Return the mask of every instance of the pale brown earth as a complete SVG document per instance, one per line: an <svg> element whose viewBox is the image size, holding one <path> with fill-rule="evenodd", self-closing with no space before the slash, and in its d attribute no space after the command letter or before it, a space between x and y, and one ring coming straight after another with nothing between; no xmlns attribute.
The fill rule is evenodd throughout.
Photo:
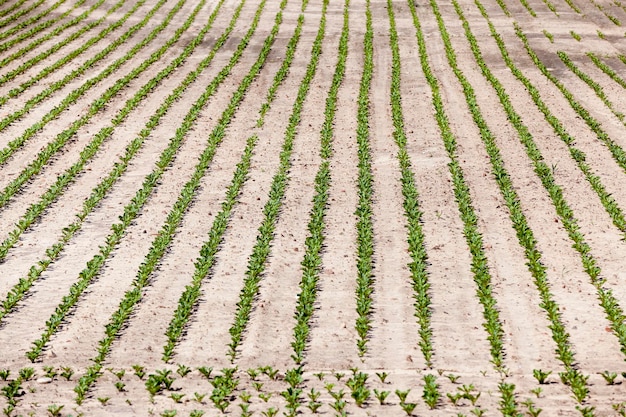
<svg viewBox="0 0 626 417"><path fill-rule="evenodd" d="M395 390L411 390L405 402L417 404L412 415L507 415L502 409L501 384L514 384L516 413L530 416L529 401L546 416L626 414L626 340L621 343L598 300L598 294L493 87L481 73L452 2L437 1L460 68L475 91L477 103L494 137L546 268L548 283L575 356L574 367L588 378L589 394L581 405L558 376L566 368L556 355L549 322L491 166L479 129L474 122L460 84L448 62L441 33L430 1L415 0L431 70L435 74L478 222L503 335L503 366L494 366L464 231L448 165L450 160L434 115L433 94L422 70L414 23L408 3L393 1L401 61L401 99L408 152L419 200L429 285L432 356L430 364L421 349L407 239L406 218L390 98L392 55L387 1L371 0L374 62L369 99L369 141L373 179L373 282L371 324L364 355L357 348L356 312L358 171L357 120L359 89L363 72L367 4L362 0L349 1L349 33L345 75L339 89L332 136L331 176L315 305L305 352L298 414L313 415L307 395L319 390L320 416L338 415L332 394L344 390L347 415L367 416L405 415ZM63 406L58 415L189 415L195 410L221 416L210 397L214 387L197 369L212 366L212 377L233 366L238 385L229 397L228 415L287 414L285 372L296 367L292 342L316 176L321 162L320 138L342 30L344 2L329 1L322 51L297 123L286 188L252 310L233 359L228 355L235 315L294 106L322 17L322 1L287 1L274 44L260 72L246 92L170 244L105 359L102 372L80 405L73 390L95 358L106 327L135 278L229 102L261 51L279 12L279 0L266 0L258 26L241 57L205 105L145 205L33 363L26 355L65 295L101 247L195 102L230 60L251 24L260 2L246 0L232 32L209 65L166 112L120 178L15 307L0 313L0 369L10 372L2 387L16 381L21 386L12 409L4 387L0 405L6 415L54 415L54 405ZM625 38L626 4L615 0L527 0L536 17L519 0L502 0L510 15L494 0L483 0L484 7L514 61L586 157L586 162L621 210L626 209L626 173L559 90L536 68L513 29L517 21L538 56L619 148L626 149L626 126L618 114L626 109L626 91L586 57L590 51L626 80ZM149 92L125 120L114 126L111 119L141 87L179 55L205 25L219 2L208 0L189 27L161 57L116 94L0 208L0 241L7 239L30 207L75 161L100 129L112 126L112 134L75 179L25 232L0 261L0 297L1 301L61 237L95 187L105 178L165 99L210 52L228 26L239 2L225 0L212 27L190 56ZM626 308L626 243L591 186L526 90L505 64L487 23L473 0L458 1L490 69L500 81L563 192L605 282L621 308ZM54 1L44 1L28 13L17 15L37 2L0 2L0 78L107 13L115 1L64 1L48 13ZM95 100L172 38L200 2L187 1L155 39L43 126L0 165L0 196L50 142L88 112ZM8 93L72 52L129 11L135 3L128 0L99 24L9 81L0 81L0 119L9 116L115 41L158 3L147 0L124 24L14 98ZM203 279L200 298L170 361L162 360L167 329L222 205L247 141L252 134L257 135L247 178L232 210L212 268ZM176 3L167 0L146 25L108 55L0 131L0 150L40 120L71 93L138 44L165 19ZM294 58L261 125L256 121L301 15L305 18ZM598 84L614 111L558 59L557 51L565 51L580 70ZM144 385L148 375L169 369L175 379L171 389L151 396ZM352 397L348 382L354 372L366 372L370 398L359 408ZM96 5L87 17L7 62L1 61ZM424 375L434 375L441 397L432 410L423 399ZM465 387L480 395L474 405L468 398L450 400ZM534 370L551 371L547 384L540 385L533 375ZM275 378L253 372L264 366L279 370ZM383 405L375 398L374 390L391 392ZM20 370L33 367L33 379L19 379ZM143 380L133 373L136 365L146 368ZM68 367L74 372L68 380L59 374ZM610 386L602 373L617 374ZM36 28L68 11L67 16Z"/></svg>

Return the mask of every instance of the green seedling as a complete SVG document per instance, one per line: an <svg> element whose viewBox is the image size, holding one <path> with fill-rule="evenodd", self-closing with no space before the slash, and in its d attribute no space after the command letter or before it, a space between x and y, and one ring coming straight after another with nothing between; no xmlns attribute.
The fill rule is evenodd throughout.
<svg viewBox="0 0 626 417"><path fill-rule="evenodd" d="M483 416L486 412L486 410L476 407L470 411L473 414L479 417Z"/></svg>
<svg viewBox="0 0 626 417"><path fill-rule="evenodd" d="M250 404L248 403L240 403L239 406L242 412L241 413L241 417L247 417L251 415L252 413L249 409Z"/></svg>
<svg viewBox="0 0 626 417"><path fill-rule="evenodd" d="M125 373L125 370L123 369L116 371L114 369L110 368L108 370L120 380L124 377Z"/></svg>
<svg viewBox="0 0 626 417"><path fill-rule="evenodd" d="M290 386L290 387L294 388L301 384L303 382L303 378L302 373L303 373L302 366L299 366L299 367L287 370L285 374L285 380Z"/></svg>
<svg viewBox="0 0 626 417"><path fill-rule="evenodd" d="M346 403L345 401L340 399L336 399L336 401L330 404L333 409L338 412L341 413L344 409L346 405Z"/></svg>
<svg viewBox="0 0 626 417"><path fill-rule="evenodd" d="M33 378L35 374L35 372L34 368L30 367L26 367L19 370L19 375L21 380L27 381Z"/></svg>
<svg viewBox="0 0 626 417"><path fill-rule="evenodd" d="M49 378L54 379L58 374L55 367L51 366L44 366L43 368L45 376Z"/></svg>
<svg viewBox="0 0 626 417"><path fill-rule="evenodd" d="M266 375L272 380L276 380L278 374L278 370L272 369L274 368L270 366L260 367L259 369L262 373Z"/></svg>
<svg viewBox="0 0 626 417"><path fill-rule="evenodd" d="M407 397L411 390L409 389L405 391L404 391L397 389L396 388L395 393L399 398L401 403L403 403L405 402Z"/></svg>
<svg viewBox="0 0 626 417"><path fill-rule="evenodd" d="M544 390L540 387L537 387L529 391L533 394L538 398L540 397L540 395L543 391Z"/></svg>
<svg viewBox="0 0 626 417"><path fill-rule="evenodd" d="M390 391L379 391L376 389L372 390L374 391L375 396L378 400L381 405L385 404L384 403L384 402L390 393Z"/></svg>
<svg viewBox="0 0 626 417"><path fill-rule="evenodd" d="M110 397L98 397L97 399L104 407L107 404L110 399Z"/></svg>
<svg viewBox="0 0 626 417"><path fill-rule="evenodd" d="M171 399L175 401L173 402L180 403L182 402L182 398L186 395L183 393L171 393L170 396Z"/></svg>
<svg viewBox="0 0 626 417"><path fill-rule="evenodd" d="M161 417L175 417L177 414L177 410L164 410L161 414L160 413Z"/></svg>
<svg viewBox="0 0 626 417"><path fill-rule="evenodd" d="M207 394L201 394L197 392L194 392L194 400L199 403L202 404L203 404L203 401Z"/></svg>
<svg viewBox="0 0 626 417"><path fill-rule="evenodd" d="M429 374L424 376L425 385L424 390L422 397L430 408L430 409L434 409L436 407L441 395L438 390L438 386L436 382L436 378L435 375Z"/></svg>
<svg viewBox="0 0 626 417"><path fill-rule="evenodd" d="M257 391L261 391L263 387L264 384L260 382L256 381L253 381L252 384L253 388Z"/></svg>
<svg viewBox="0 0 626 417"><path fill-rule="evenodd" d="M265 402L268 402L272 395L271 393L259 393L259 398Z"/></svg>
<svg viewBox="0 0 626 417"><path fill-rule="evenodd" d="M411 403L401 402L400 405L403 410L406 414L410 416L413 412L417 404L415 403Z"/></svg>
<svg viewBox="0 0 626 417"><path fill-rule="evenodd" d="M367 387L361 385L357 388L356 388L352 391L351 396L355 401L356 405L360 408L362 407L365 402L369 399L370 395L370 390L366 388Z"/></svg>
<svg viewBox="0 0 626 417"><path fill-rule="evenodd" d="M376 374L378 377L381 383L385 383L387 378L389 374L386 372L377 372Z"/></svg>
<svg viewBox="0 0 626 417"><path fill-rule="evenodd" d="M446 393L446 396L449 398L453 405L457 405L460 399L464 398L462 393Z"/></svg>
<svg viewBox="0 0 626 417"><path fill-rule="evenodd" d="M262 415L266 417L273 417L277 415L278 411L279 410L273 407L270 407L270 408L266 410L261 412Z"/></svg>
<svg viewBox="0 0 626 417"><path fill-rule="evenodd" d="M318 400L322 392L315 390L315 388L312 388L310 392L307 395L310 400L315 402L316 401Z"/></svg>
<svg viewBox="0 0 626 417"><path fill-rule="evenodd" d="M133 371L134 369L134 373L141 381L145 375L145 369L143 366L136 364L134 365L132 365Z"/></svg>
<svg viewBox="0 0 626 417"><path fill-rule="evenodd" d="M540 384L545 384L547 383L547 379L552 372L553 371L543 371L540 369L534 369L533 371L533 375L537 380Z"/></svg>
<svg viewBox="0 0 626 417"><path fill-rule="evenodd" d="M544 36L546 36L546 38L548 38L551 43L554 43L554 36L549 32L545 30L541 31L543 32Z"/></svg>
<svg viewBox="0 0 626 417"><path fill-rule="evenodd" d="M445 376L450 380L451 383L457 383L457 382L460 377L460 376L452 374L449 374Z"/></svg>
<svg viewBox="0 0 626 417"><path fill-rule="evenodd" d="M51 417L56 417L61 415L61 411L64 407L65 406L61 405L52 404L47 407L47 410Z"/></svg>
<svg viewBox="0 0 626 417"><path fill-rule="evenodd" d="M116 381L114 385L119 392L123 392L125 389L125 385L124 383L120 381Z"/></svg>
<svg viewBox="0 0 626 417"><path fill-rule="evenodd" d="M256 379L260 373L259 369L251 368L247 370L247 373L253 381L256 380Z"/></svg>
<svg viewBox="0 0 626 417"><path fill-rule="evenodd" d="M200 410L192 410L189 415L189 417L202 417L205 413L204 411Z"/></svg>
<svg viewBox="0 0 626 417"><path fill-rule="evenodd" d="M309 408L310 409L312 413L317 414L318 410L322 405L322 403L314 401L309 401L307 404L307 408Z"/></svg>
<svg viewBox="0 0 626 417"><path fill-rule="evenodd" d="M475 391L475 387L471 384L469 385L462 385L464 386L458 388L461 393L462 393L462 397L469 400L473 406L475 405L481 394L480 392L475 393L472 391Z"/></svg>
<svg viewBox="0 0 626 417"><path fill-rule="evenodd" d="M6 398L9 405L15 406L17 402L16 397L20 397L25 393L21 386L21 378L16 380L10 381L7 385L1 388L0 389Z"/></svg>
<svg viewBox="0 0 626 417"><path fill-rule="evenodd" d="M532 417L538 417L541 412L542 412L542 408L538 408L533 405L535 404L527 404L527 413Z"/></svg>
<svg viewBox="0 0 626 417"><path fill-rule="evenodd" d="M245 391L243 391L239 396L239 397L243 403L249 403L251 398L251 394L250 394Z"/></svg>
<svg viewBox="0 0 626 417"><path fill-rule="evenodd" d="M8 378L10 374L10 370L8 369L1 369L0 372L0 379L4 380L2 381L7 381Z"/></svg>
<svg viewBox="0 0 626 417"><path fill-rule="evenodd" d="M177 369L177 373L183 378L191 372L191 368L185 365L181 364L179 364Z"/></svg>
<svg viewBox="0 0 626 417"><path fill-rule="evenodd" d="M73 369L70 367L63 367L62 366L60 375L68 381L70 380L74 373Z"/></svg>
<svg viewBox="0 0 626 417"><path fill-rule="evenodd" d="M626 417L626 400L625 402L615 403L617 404L612 404L612 406L613 410L617 412L619 416L624 417Z"/></svg>
<svg viewBox="0 0 626 417"><path fill-rule="evenodd" d="M326 375L322 372L317 372L319 373L314 373L314 377L315 376L319 379L317 380L323 381L325 376Z"/></svg>
<svg viewBox="0 0 626 417"><path fill-rule="evenodd" d="M335 400L339 400L343 398L345 394L343 389L340 389L340 390L336 392L332 391L329 391L329 393Z"/></svg>
<svg viewBox="0 0 626 417"><path fill-rule="evenodd" d="M210 380L211 374L213 370L213 367L207 367L209 368L202 366L204 367L199 367L198 370L203 376L209 380Z"/></svg>
<svg viewBox="0 0 626 417"><path fill-rule="evenodd" d="M580 406L576 406L576 409L581 413L583 417L594 417L595 415L594 410L595 412L595 407L593 406L586 406L584 407Z"/></svg>
<svg viewBox="0 0 626 417"><path fill-rule="evenodd" d="M608 385L615 385L615 381L618 375L618 374L614 372L610 372L607 370L599 374L604 378Z"/></svg>

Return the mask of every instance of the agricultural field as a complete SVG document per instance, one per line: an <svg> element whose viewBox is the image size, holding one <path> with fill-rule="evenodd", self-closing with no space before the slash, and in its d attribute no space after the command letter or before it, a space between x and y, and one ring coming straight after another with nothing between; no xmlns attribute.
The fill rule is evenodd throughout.
<svg viewBox="0 0 626 417"><path fill-rule="evenodd" d="M626 416L626 1L617 0L0 0L0 406L5 416L344 416Z"/></svg>

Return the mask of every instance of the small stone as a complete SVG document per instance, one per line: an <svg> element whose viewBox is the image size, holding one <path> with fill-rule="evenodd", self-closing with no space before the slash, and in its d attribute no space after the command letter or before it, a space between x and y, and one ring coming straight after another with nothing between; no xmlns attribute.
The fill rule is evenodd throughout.
<svg viewBox="0 0 626 417"><path fill-rule="evenodd" d="M47 384L52 382L52 378L48 377L41 377L37 379L36 382L42 384Z"/></svg>

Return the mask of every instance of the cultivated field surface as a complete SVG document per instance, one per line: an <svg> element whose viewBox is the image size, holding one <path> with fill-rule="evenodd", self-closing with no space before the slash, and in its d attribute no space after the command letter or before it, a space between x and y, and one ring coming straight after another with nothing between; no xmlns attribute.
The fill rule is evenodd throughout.
<svg viewBox="0 0 626 417"><path fill-rule="evenodd" d="M626 416L626 3L619 0L21 0L0 0L0 408L5 416L297 416Z"/></svg>

